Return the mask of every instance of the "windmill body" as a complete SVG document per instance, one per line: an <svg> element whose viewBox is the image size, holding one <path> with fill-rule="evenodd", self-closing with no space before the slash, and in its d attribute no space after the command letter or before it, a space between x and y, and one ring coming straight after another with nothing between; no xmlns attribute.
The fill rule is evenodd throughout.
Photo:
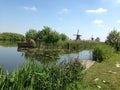
<svg viewBox="0 0 120 90"><path fill-rule="evenodd" d="M73 35L76 36L76 40L81 40L80 37L83 36L79 34L79 30L76 32L78 33Z"/></svg>

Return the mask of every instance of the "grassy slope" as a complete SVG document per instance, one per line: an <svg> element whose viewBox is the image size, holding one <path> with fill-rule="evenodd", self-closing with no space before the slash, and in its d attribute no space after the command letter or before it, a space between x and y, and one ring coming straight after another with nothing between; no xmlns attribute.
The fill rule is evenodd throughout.
<svg viewBox="0 0 120 90"><path fill-rule="evenodd" d="M100 90L98 89L103 90L120 90L120 66L119 69L117 66L116 68L116 63L120 63L120 53L119 55L115 55L113 56L108 60L106 60L101 63L97 63L97 62L88 70L87 71L85 74L84 79L82 84L82 90ZM79 89L80 87L81 89L80 85L81 86L79 82Z"/></svg>

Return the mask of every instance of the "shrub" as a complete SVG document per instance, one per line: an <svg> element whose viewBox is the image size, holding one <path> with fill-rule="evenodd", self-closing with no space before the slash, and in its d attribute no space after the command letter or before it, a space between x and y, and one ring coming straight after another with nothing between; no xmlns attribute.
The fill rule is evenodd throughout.
<svg viewBox="0 0 120 90"><path fill-rule="evenodd" d="M93 51L93 60L100 62L101 62L106 59L107 59L113 54L114 50L113 48L108 45L99 45L95 47Z"/></svg>
<svg viewBox="0 0 120 90"><path fill-rule="evenodd" d="M116 51L120 51L120 32L116 32L118 31L114 29L115 30L111 31L107 37L106 43L109 45L110 45L115 48Z"/></svg>

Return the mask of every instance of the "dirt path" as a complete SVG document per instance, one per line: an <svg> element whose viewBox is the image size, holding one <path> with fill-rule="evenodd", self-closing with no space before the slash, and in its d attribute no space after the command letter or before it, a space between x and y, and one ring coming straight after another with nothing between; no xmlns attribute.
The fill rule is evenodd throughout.
<svg viewBox="0 0 120 90"><path fill-rule="evenodd" d="M80 63L84 66L85 66L86 69L84 70L86 70L92 66L95 62L96 61L88 60L81 60Z"/></svg>

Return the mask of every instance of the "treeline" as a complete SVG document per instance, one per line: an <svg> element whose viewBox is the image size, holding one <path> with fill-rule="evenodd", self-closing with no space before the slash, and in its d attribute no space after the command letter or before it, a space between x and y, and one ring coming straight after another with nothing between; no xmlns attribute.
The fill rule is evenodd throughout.
<svg viewBox="0 0 120 90"><path fill-rule="evenodd" d="M0 33L0 40L3 41L24 41L25 39L24 35L15 33L7 32L2 32L4 33Z"/></svg>
<svg viewBox="0 0 120 90"><path fill-rule="evenodd" d="M63 42L67 40L68 40L68 38L65 34L61 34L51 29L50 27L44 26L42 30L38 30L38 31L34 29L29 29L31 30L27 31L25 36L27 41L29 41L31 39L35 40L37 42L48 44L52 44L53 45L57 43L59 41L63 41Z"/></svg>
<svg viewBox="0 0 120 90"><path fill-rule="evenodd" d="M31 29L28 30L25 34L25 36L20 34L7 32L1 33L0 34L0 41L23 41L30 42L31 40L31 39L35 41L35 43L36 47L48 49L62 49L77 50L82 49L93 48L96 44L96 42L92 41L82 41L82 39L79 43L79 41L71 40L68 38L68 36L62 33L59 33L54 30L51 28L47 26L44 26L41 30Z"/></svg>

